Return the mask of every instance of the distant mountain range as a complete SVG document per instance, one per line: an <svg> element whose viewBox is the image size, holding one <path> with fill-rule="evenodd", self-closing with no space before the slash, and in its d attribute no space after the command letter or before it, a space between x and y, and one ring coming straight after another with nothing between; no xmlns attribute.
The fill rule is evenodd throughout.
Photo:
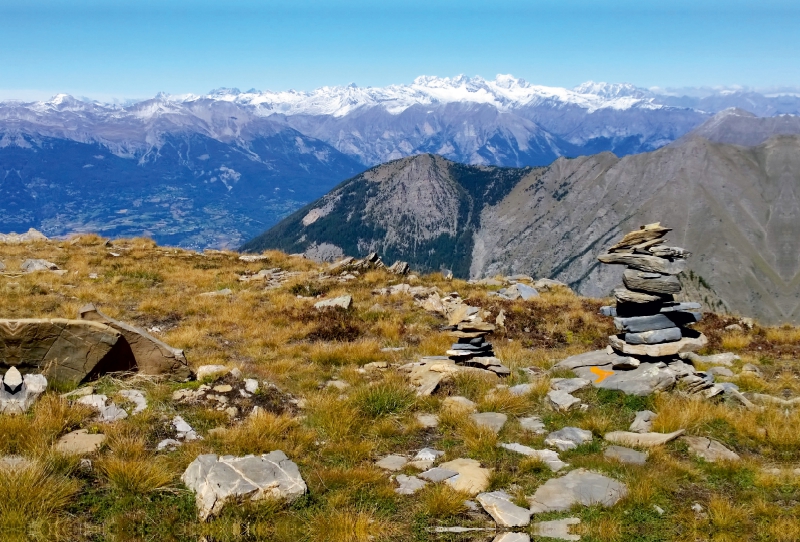
<svg viewBox="0 0 800 542"><path fill-rule="evenodd" d="M0 232L36 227L51 236L94 230L112 236L149 235L161 243L193 248L234 247L360 171L383 162L422 153L433 153L464 164L523 167L548 165L559 157L573 157L610 151L620 156L652 151L684 136L723 108L742 107L761 117L800 113L800 97L792 94L766 95L749 92L712 92L700 97L661 94L625 84L586 83L572 89L538 86L507 75L495 79L418 77L412 84L378 88L326 87L309 92L263 92L220 89L201 96L171 96L162 94L124 107L80 100L61 94L46 102L0 101Z"/></svg>
<svg viewBox="0 0 800 542"><path fill-rule="evenodd" d="M695 253L689 262L692 273L684 278L687 288L716 309L754 316L768 322L800 322L800 159L800 117L760 118L741 110L725 110L676 141L656 151L620 158L608 152L572 159L560 158L546 168L507 168L463 165L428 153L379 165L345 182L319 200L301 209L243 247L246 251L276 248L327 258L378 251L389 262L402 258L421 270L452 269L457 276L477 278L502 273L523 273L565 281L584 295L605 296L620 282L622 269L598 265L597 254L625 232L656 220L674 229L669 239Z"/></svg>

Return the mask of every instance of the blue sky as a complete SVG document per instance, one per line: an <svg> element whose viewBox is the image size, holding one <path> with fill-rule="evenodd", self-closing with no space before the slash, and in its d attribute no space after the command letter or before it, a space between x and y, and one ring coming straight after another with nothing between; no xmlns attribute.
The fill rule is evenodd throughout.
<svg viewBox="0 0 800 542"><path fill-rule="evenodd" d="M510 73L534 83L570 87L587 80L633 83L645 87L725 86L740 85L755 87L800 86L800 2L783 0L587 1L583 0L480 2L476 1L308 0L278 1L228 0L0 0L0 98L39 98L62 92L105 99L149 97L161 90L171 93L201 93L220 86L280 90L355 83L363 87L409 82L418 75L480 75L492 79L496 73Z"/></svg>

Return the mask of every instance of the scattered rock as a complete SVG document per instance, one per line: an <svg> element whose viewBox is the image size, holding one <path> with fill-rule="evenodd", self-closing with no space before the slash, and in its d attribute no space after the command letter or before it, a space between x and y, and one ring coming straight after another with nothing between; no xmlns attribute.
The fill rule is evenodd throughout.
<svg viewBox="0 0 800 542"><path fill-rule="evenodd" d="M255 394L259 389L259 382L255 379L246 379L244 382L245 391L251 394Z"/></svg>
<svg viewBox="0 0 800 542"><path fill-rule="evenodd" d="M459 473L453 470L443 468L439 467L435 467L419 474L419 477L435 483L443 481L451 478L459 474Z"/></svg>
<svg viewBox="0 0 800 542"><path fill-rule="evenodd" d="M477 409L477 404L463 396L451 396L443 400L442 405L442 410L462 410L468 412L475 412Z"/></svg>
<svg viewBox="0 0 800 542"><path fill-rule="evenodd" d="M703 437L683 436L681 441L686 443L692 452L706 461L710 462L727 461L738 461L740 458L736 453L727 448L722 444L715 440Z"/></svg>
<svg viewBox="0 0 800 542"><path fill-rule="evenodd" d="M325 388L333 388L340 391L343 391L349 388L350 384L344 381L340 380L331 380L325 383Z"/></svg>
<svg viewBox="0 0 800 542"><path fill-rule="evenodd" d="M74 400L85 396L94 394L94 387L90 386L84 386L70 392L61 395L60 398L68 400Z"/></svg>
<svg viewBox="0 0 800 542"><path fill-rule="evenodd" d="M172 421L172 425L177 434L177 438L181 440L190 441L200 439L200 437L190 425L180 416L175 416Z"/></svg>
<svg viewBox="0 0 800 542"><path fill-rule="evenodd" d="M405 467L408 462L408 459L402 456L397 455L389 455L376 462L375 465L382 469L390 471L398 471Z"/></svg>
<svg viewBox="0 0 800 542"><path fill-rule="evenodd" d="M648 410L640 411L636 413L634 421L630 424L629 431L637 433L647 433L651 431L653 421L657 415L653 412Z"/></svg>
<svg viewBox="0 0 800 542"><path fill-rule="evenodd" d="M551 432L544 441L545 445L554 447L562 451L564 451L576 448L580 445L591 442L593 438L591 431L585 430L575 427L566 427L557 431Z"/></svg>
<svg viewBox="0 0 800 542"><path fill-rule="evenodd" d="M548 480L545 484L539 487L533 496L529 498L532 513L540 513L558 511L568 511L575 503L587 506L599 504L605 507L613 506L622 498L627 495L627 486L615 480L594 472L583 469L576 469L562 477Z"/></svg>
<svg viewBox="0 0 800 542"><path fill-rule="evenodd" d="M508 450L530 457L538 459L544 463L554 472L556 472L568 465L558 458L558 455L556 451L544 449L545 450L537 450L518 443L500 443L497 445Z"/></svg>
<svg viewBox="0 0 800 542"><path fill-rule="evenodd" d="M507 421L507 415L501 413L487 412L482 413L475 413L470 415L471 420L479 426L488 428L496 434L500 432L500 431Z"/></svg>
<svg viewBox="0 0 800 542"><path fill-rule="evenodd" d="M758 378L762 378L762 373L759 367L755 365L747 363L742 366L741 375L750 375L754 376Z"/></svg>
<svg viewBox="0 0 800 542"><path fill-rule="evenodd" d="M724 330L728 332L738 332L740 333L744 331L743 327L741 325L737 324L731 324L729 325L724 327Z"/></svg>
<svg viewBox="0 0 800 542"><path fill-rule="evenodd" d="M494 492L481 493L476 496L476 500L481 504L486 512L502 527L519 527L527 525L530 521L531 511L525 508L520 507L514 504L510 495L503 491L492 491Z"/></svg>
<svg viewBox="0 0 800 542"><path fill-rule="evenodd" d="M197 368L196 377L198 381L209 380L215 380L229 373L229 369L225 366L221 365L204 365Z"/></svg>
<svg viewBox="0 0 800 542"><path fill-rule="evenodd" d="M457 472L456 476L447 479L446 483L458 491L462 491L471 495L475 495L487 489L489 484L490 469L482 468L479 461L464 458L460 458L444 463L440 464L439 468Z"/></svg>
<svg viewBox="0 0 800 542"><path fill-rule="evenodd" d="M157 444L156 449L157 451L170 450L174 450L182 444L180 442L174 439L164 439Z"/></svg>
<svg viewBox="0 0 800 542"><path fill-rule="evenodd" d="M306 493L307 487L296 465L280 449L260 456L247 455L243 457L219 456L212 454L198 456L187 468L181 478L188 488L196 493L196 503L200 519L204 520L219 513L226 502L244 500L255 501L270 498L291 501Z"/></svg>
<svg viewBox="0 0 800 542"><path fill-rule="evenodd" d="M715 376L732 377L736 375L729 369L725 367L712 367L706 371L706 372Z"/></svg>
<svg viewBox="0 0 800 542"><path fill-rule="evenodd" d="M618 431L607 433L604 437L606 441L625 446L653 447L665 444L681 436L685 432L684 428L671 433L657 433L653 432L643 433L638 433L622 431Z"/></svg>
<svg viewBox="0 0 800 542"><path fill-rule="evenodd" d="M118 394L126 399L134 403L135 407L131 413L133 415L137 414L143 411L148 407L148 403L144 395L141 391L137 390L121 390Z"/></svg>
<svg viewBox="0 0 800 542"><path fill-rule="evenodd" d="M520 426L526 431L530 431L536 434L543 434L547 432L545 426L540 417L536 416L532 416L519 419Z"/></svg>
<svg viewBox="0 0 800 542"><path fill-rule="evenodd" d="M417 413L415 416L418 423L424 428L429 429L438 427L439 423L439 419L438 415L434 414L422 413Z"/></svg>
<svg viewBox="0 0 800 542"><path fill-rule="evenodd" d="M99 412L99 421L106 422L112 422L127 418L128 413L112 402L109 403L106 395L100 395L92 394L80 398L76 402L93 408Z"/></svg>
<svg viewBox="0 0 800 542"><path fill-rule="evenodd" d="M396 493L404 495L410 495L415 493L427 485L427 482L415 476L401 475L396 475L395 479L398 483L399 487L395 489Z"/></svg>
<svg viewBox="0 0 800 542"><path fill-rule="evenodd" d="M583 378L555 378L551 380L551 388L555 390L562 391L570 394L585 388L591 385L591 381Z"/></svg>
<svg viewBox="0 0 800 542"><path fill-rule="evenodd" d="M56 264L43 259L26 259L21 265L21 270L25 273L30 273L38 271L57 271L60 269Z"/></svg>
<svg viewBox="0 0 800 542"><path fill-rule="evenodd" d="M647 455L638 451L624 447L612 445L606 448L604 455L607 458L614 459L622 463L641 465L645 464L647 459Z"/></svg>
<svg viewBox="0 0 800 542"><path fill-rule="evenodd" d="M566 392L557 390L548 391L547 397L551 406L557 411L566 412L581 404L581 400Z"/></svg>
<svg viewBox="0 0 800 542"><path fill-rule="evenodd" d="M106 439L105 435L101 434L89 434L87 429L80 429L67 434L63 436L55 443L55 450L65 454L76 455L88 455L98 450Z"/></svg>
<svg viewBox="0 0 800 542"><path fill-rule="evenodd" d="M346 295L335 298L323 300L313 304L316 309L334 308L336 307L348 310L352 302L352 296Z"/></svg>
<svg viewBox="0 0 800 542"><path fill-rule="evenodd" d="M226 297L232 295L233 291L229 288L206 292L199 294L200 297Z"/></svg>

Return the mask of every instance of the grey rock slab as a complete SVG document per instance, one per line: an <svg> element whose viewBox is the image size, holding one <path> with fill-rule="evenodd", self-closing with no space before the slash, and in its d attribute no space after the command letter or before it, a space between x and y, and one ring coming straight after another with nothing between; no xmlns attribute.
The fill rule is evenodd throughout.
<svg viewBox="0 0 800 542"><path fill-rule="evenodd" d="M459 474L457 471L451 470L439 467L435 467L419 474L419 477L435 483L443 481L453 477Z"/></svg>
<svg viewBox="0 0 800 542"><path fill-rule="evenodd" d="M617 370L632 370L637 368L641 365L641 361L639 359L627 356L629 357L616 357L612 364L611 368Z"/></svg>
<svg viewBox="0 0 800 542"><path fill-rule="evenodd" d="M333 308L337 308L348 309L352 303L352 296L347 295L329 299L323 300L318 302L314 304L314 307L318 309Z"/></svg>
<svg viewBox="0 0 800 542"><path fill-rule="evenodd" d="M427 482L415 476L397 475L395 479L399 486L395 491L396 493L404 495L410 495L415 493L423 488L427 485Z"/></svg>
<svg viewBox="0 0 800 542"><path fill-rule="evenodd" d="M21 265L21 270L26 273L29 273L39 271L55 271L60 269L56 264L43 259L26 259Z"/></svg>
<svg viewBox="0 0 800 542"><path fill-rule="evenodd" d="M741 460L739 456L719 442L715 440L703 437L698 437L686 436L681 438L681 441L686 443L692 452L706 461L710 462L727 461L736 461Z"/></svg>
<svg viewBox="0 0 800 542"><path fill-rule="evenodd" d="M548 480L544 485L540 486L529 500L531 507L531 512L538 513L569 510L574 504L589 506L598 504L605 507L611 507L627 494L627 487L616 480L594 472L583 469L576 469L562 477Z"/></svg>
<svg viewBox="0 0 800 542"><path fill-rule="evenodd" d="M520 507L513 503L511 495L503 491L494 491L476 495L476 499L484 509L495 521L499 525L505 527L521 527L527 525L530 521L531 512L529 509Z"/></svg>
<svg viewBox="0 0 800 542"><path fill-rule="evenodd" d="M525 383L523 384L519 384L508 388L509 393L513 395L519 396L523 396L529 394L533 389L533 385L529 383Z"/></svg>
<svg viewBox="0 0 800 542"><path fill-rule="evenodd" d="M616 307L612 306L602 306L599 311L599 314L603 316L610 317L616 317L617 315Z"/></svg>
<svg viewBox="0 0 800 542"><path fill-rule="evenodd" d="M680 340L682 335L680 328L676 327L662 329L637 333L624 333L624 341L629 344L657 344L667 342L671 342Z"/></svg>
<svg viewBox="0 0 800 542"><path fill-rule="evenodd" d="M622 332L633 333L637 333L669 328L678 326L682 326L700 321L702 314L698 312L686 311L676 311L667 313L661 313L649 316L619 317L614 318L615 327Z"/></svg>
<svg viewBox="0 0 800 542"><path fill-rule="evenodd" d="M570 528L571 526L580 524L580 519L575 517L533 523L530 530L533 535L544 538L549 538L570 541L580 541L580 535L574 534L570 534Z"/></svg>
<svg viewBox="0 0 800 542"><path fill-rule="evenodd" d="M584 378L591 379L593 386L597 388L621 391L630 395L644 396L649 395L656 391L661 391L671 388L676 382L676 376L671 371L667 370L665 364L646 362L631 370L618 370L610 366L584 366L573 369L575 373ZM628 359L623 356L616 356L616 359Z"/></svg>
<svg viewBox="0 0 800 542"><path fill-rule="evenodd" d="M668 303L660 308L660 312L663 313L679 311L696 311L701 309L701 304L696 302L677 302L673 303Z"/></svg>
<svg viewBox="0 0 800 542"><path fill-rule="evenodd" d="M725 367L720 366L716 367L711 367L707 372L715 376L732 377L735 375L731 370Z"/></svg>
<svg viewBox="0 0 800 542"><path fill-rule="evenodd" d="M559 391L563 391L570 394L585 388L591 385L591 381L583 378L566 378L562 379L551 379L551 388Z"/></svg>
<svg viewBox="0 0 800 542"><path fill-rule="evenodd" d="M616 288L613 290L613 294L617 302L622 303L651 304L664 301L664 296L633 291L623 287L624 288ZM618 316L617 311L612 316Z"/></svg>
<svg viewBox="0 0 800 542"><path fill-rule="evenodd" d="M685 270L687 265L684 260L677 260L671 261L664 258L653 256L625 253L608 253L597 257L602 263L626 265L637 270L654 273L673 275L677 275Z"/></svg>
<svg viewBox="0 0 800 542"><path fill-rule="evenodd" d="M607 433L604 437L607 441L624 446L630 446L651 447L665 444L681 436L685 432L684 428L671 433L657 433L653 432L645 433L638 433L623 431L618 431Z"/></svg>
<svg viewBox="0 0 800 542"><path fill-rule="evenodd" d="M403 469L408 462L408 459L402 456L393 454L385 457L375 463L379 468L390 471L397 471Z"/></svg>
<svg viewBox="0 0 800 542"><path fill-rule="evenodd" d="M100 414L99 419L103 422L111 422L118 421L124 419L128 417L128 413L123 409L119 407L114 403L110 403L110 404L100 409Z"/></svg>
<svg viewBox="0 0 800 542"><path fill-rule="evenodd" d="M189 441L196 440L200 438L193 428L180 416L175 416L172 421L172 425L177 434L178 439Z"/></svg>
<svg viewBox="0 0 800 542"><path fill-rule="evenodd" d="M242 500L255 501L270 498L291 501L306 493L307 487L296 465L280 449L260 456L249 455L244 457L220 456L212 454L198 456L187 468L181 478L188 488L196 493L196 503L200 519L204 520L219 513L227 502Z"/></svg>
<svg viewBox="0 0 800 542"><path fill-rule="evenodd" d="M603 455L607 458L614 459L622 463L630 464L643 465L646 463L647 455L641 452L629 448L613 445L606 448Z"/></svg>
<svg viewBox="0 0 800 542"><path fill-rule="evenodd" d="M132 402L135 404L135 408L133 410L131 414L134 415L139 413L143 411L148 407L148 403L142 391L136 390L120 390L119 395Z"/></svg>
<svg viewBox="0 0 800 542"><path fill-rule="evenodd" d="M666 343L654 344L628 344L622 339L615 335L609 336L609 344L616 351L625 355L656 357L663 357L674 356L684 352L688 352L698 350L704 347L708 342L706 336L700 333L693 333L689 336L683 330L683 336L680 340Z"/></svg>
<svg viewBox="0 0 800 542"><path fill-rule="evenodd" d="M681 290L681 286L680 282L676 276L668 275L662 275L658 273L647 273L631 269L626 269L623 273L623 282L624 286L633 291L638 291L650 294L660 295L669 294L678 294Z"/></svg>
<svg viewBox="0 0 800 542"><path fill-rule="evenodd" d="M651 431L652 427L652 423L657 414L649 410L637 412L634 419L629 428L629 431L637 433L647 433Z"/></svg>
<svg viewBox="0 0 800 542"><path fill-rule="evenodd" d="M505 424L508 418L507 415L501 413L487 412L482 413L475 413L470 415L471 420L481 427L485 427L498 434Z"/></svg>
<svg viewBox="0 0 800 542"><path fill-rule="evenodd" d="M517 298L521 298L525 301L538 297L540 297L538 291L534 288L525 284L517 283L505 289L504 294L514 299Z"/></svg>
<svg viewBox="0 0 800 542"><path fill-rule="evenodd" d="M80 429L67 434L58 439L55 445L55 449L61 453L73 455L87 455L96 452L107 438L102 434L89 434L87 429Z"/></svg>
<svg viewBox="0 0 800 542"><path fill-rule="evenodd" d="M581 400L564 391L557 390L548 391L547 397L550 405L557 411L566 412L580 405Z"/></svg>
<svg viewBox="0 0 800 542"><path fill-rule="evenodd" d="M731 353L723 353L706 356L701 356L693 352L689 352L681 355L681 357L695 363L701 363L713 365L722 365L728 367L732 366L733 362L741 359L738 355Z"/></svg>
<svg viewBox="0 0 800 542"><path fill-rule="evenodd" d="M557 431L551 432L544 441L545 445L554 447L564 451L576 448L580 445L591 442L593 437L591 431L585 430L575 427L565 427Z"/></svg>
<svg viewBox="0 0 800 542"><path fill-rule="evenodd" d="M519 421L520 425L523 430L530 431L536 434L543 434L547 432L545 426L540 417L536 416L532 416L530 417L521 418L517 421Z"/></svg>
<svg viewBox="0 0 800 542"><path fill-rule="evenodd" d="M518 443L499 443L498 446L511 451L530 457L538 459L544 463L555 473L567 465L558 456L557 452L547 449L541 450L537 450Z"/></svg>
<svg viewBox="0 0 800 542"><path fill-rule="evenodd" d="M614 353L610 354L605 350L600 350L592 351L569 357L557 363L554 368L574 370L578 368L585 367L612 365L615 358L623 357ZM595 378L585 377L591 381Z"/></svg>

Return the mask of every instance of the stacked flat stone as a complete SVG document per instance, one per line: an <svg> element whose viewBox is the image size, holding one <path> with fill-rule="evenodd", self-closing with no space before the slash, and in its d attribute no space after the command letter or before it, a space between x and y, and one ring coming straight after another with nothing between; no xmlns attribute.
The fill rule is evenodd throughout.
<svg viewBox="0 0 800 542"><path fill-rule="evenodd" d="M623 239L598 258L602 263L624 265L623 286L614 290L616 307L602 307L601 314L614 317L614 323L620 333L609 337L610 346L620 355L656 358L673 357L681 353L698 350L708 342L704 335L687 327L701 320L700 303L675 301L675 295L681 292L681 286L677 276L686 269L686 258L691 254L680 247L663 246L664 237L671 229L663 227L658 223L653 223L625 235Z"/></svg>
<svg viewBox="0 0 800 542"><path fill-rule="evenodd" d="M452 344L451 349L446 352L447 356L459 365L481 368L493 372L498 375L503 376L510 374L510 369L504 365L494 354L492 344L486 340L486 335L495 330L495 325L478 319L472 321L463 321L451 327L450 335L456 338L457 342Z"/></svg>

